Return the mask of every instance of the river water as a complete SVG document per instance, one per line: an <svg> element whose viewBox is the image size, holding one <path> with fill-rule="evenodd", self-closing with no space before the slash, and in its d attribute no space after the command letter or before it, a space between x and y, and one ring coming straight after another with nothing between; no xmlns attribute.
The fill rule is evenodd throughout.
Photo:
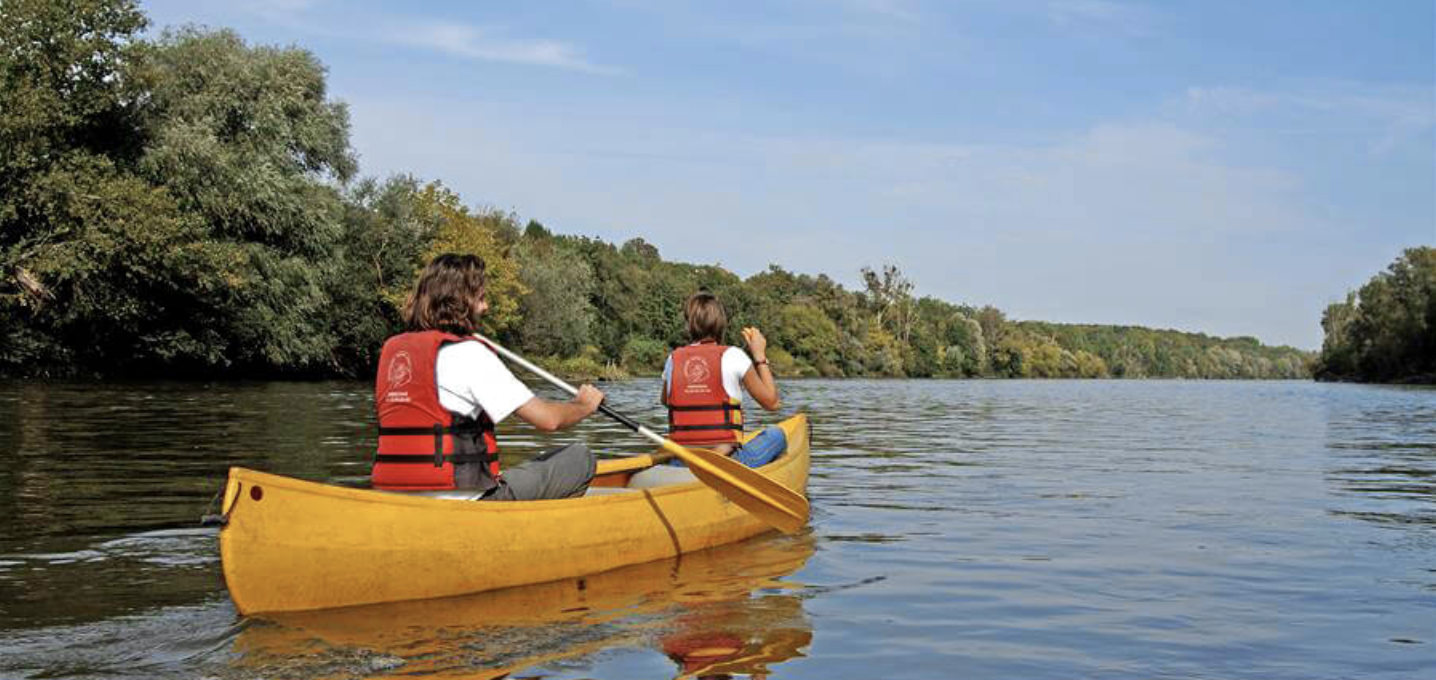
<svg viewBox="0 0 1436 680"><path fill-rule="evenodd" d="M783 384L786 413L803 410L813 419L812 522L799 536L767 535L716 550L589 577L581 590L565 582L464 597L265 618L238 617L225 591L214 530L197 526L232 464L342 485L364 485L373 438L370 387L359 383L0 383L0 678L210 678L509 677L528 678L1436 678L1436 390L1286 382L1079 381L794 381ZM662 422L652 379L605 385L612 406L655 425ZM633 434L597 418L556 439L582 438L599 450L643 450ZM556 440L506 422L506 459L520 460Z"/></svg>

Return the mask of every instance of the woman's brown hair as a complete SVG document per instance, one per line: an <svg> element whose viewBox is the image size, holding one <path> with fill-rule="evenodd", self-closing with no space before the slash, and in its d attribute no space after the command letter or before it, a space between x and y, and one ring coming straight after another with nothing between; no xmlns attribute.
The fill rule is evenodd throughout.
<svg viewBox="0 0 1436 680"><path fill-rule="evenodd" d="M710 339L721 342L727 323L726 312L717 297L708 291L700 291L688 297L684 304L684 312L687 330L690 340L694 342Z"/></svg>
<svg viewBox="0 0 1436 680"><path fill-rule="evenodd" d="M475 332L486 285L486 264L479 256L445 253L434 258L423 270L415 287L406 301L402 311L403 319L409 331L440 330L458 335L467 335Z"/></svg>

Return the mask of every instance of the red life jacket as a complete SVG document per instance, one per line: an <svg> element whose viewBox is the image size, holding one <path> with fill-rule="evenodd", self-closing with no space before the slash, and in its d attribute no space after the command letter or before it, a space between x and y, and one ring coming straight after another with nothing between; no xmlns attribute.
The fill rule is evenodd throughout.
<svg viewBox="0 0 1436 680"><path fill-rule="evenodd" d="M669 434L674 441L684 444L702 444L739 443L743 425L741 395L729 395L724 386L722 376L722 356L728 348L710 340L676 349L671 356L672 361L666 398L669 414Z"/></svg>
<svg viewBox="0 0 1436 680"><path fill-rule="evenodd" d="M475 489L485 492L496 486L500 474L493 421L481 410L478 419L448 411L440 404L437 385L436 362L438 351L447 344L477 340L438 331L402 333L387 340L382 349L375 385L375 400L379 426L378 449L371 475L372 488L391 490L424 490Z"/></svg>

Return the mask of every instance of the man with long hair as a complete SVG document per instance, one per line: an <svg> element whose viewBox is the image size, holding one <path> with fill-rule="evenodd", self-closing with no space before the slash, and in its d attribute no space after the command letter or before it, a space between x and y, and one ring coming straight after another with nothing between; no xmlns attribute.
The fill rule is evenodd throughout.
<svg viewBox="0 0 1436 680"><path fill-rule="evenodd" d="M553 402L538 397L513 375L490 347L473 336L488 305L485 292L485 264L479 256L452 254L439 255L426 266L402 310L406 331L385 341L376 378L375 400L379 419L379 445L371 480L375 488L399 491L468 491L482 500L534 500L582 496L595 472L595 457L582 442L553 449L535 459L501 472L495 427L512 413L545 433L566 429L595 412L605 396L591 385L584 384L570 402Z"/></svg>

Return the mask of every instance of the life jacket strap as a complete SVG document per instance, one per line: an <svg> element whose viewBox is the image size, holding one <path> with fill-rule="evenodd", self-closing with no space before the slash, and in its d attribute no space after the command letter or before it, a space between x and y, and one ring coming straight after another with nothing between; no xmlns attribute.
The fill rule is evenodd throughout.
<svg viewBox="0 0 1436 680"><path fill-rule="evenodd" d="M487 464L491 464L498 461L497 455L489 449L487 441L484 442L485 450L479 453L455 454L444 454L443 438L446 434L450 435L463 434L481 434L487 430L480 421L473 421L448 427L438 424L428 427L378 427L378 436L415 436L432 434L434 443L432 461L433 467L442 467L446 460L456 464L477 462ZM419 457L430 455L426 452L409 454L376 454L375 462L392 463L417 463Z"/></svg>
<svg viewBox="0 0 1436 680"><path fill-rule="evenodd" d="M734 420L733 413L742 413L742 405L730 402L725 402L721 404L709 405L669 406L669 431L704 431L727 430L742 431L743 427L741 421ZM701 412L703 411L723 411L725 423L721 424L699 425L676 424L674 414L678 412Z"/></svg>
<svg viewBox="0 0 1436 680"><path fill-rule="evenodd" d="M464 454L445 454L437 457L439 467L446 461L456 464L473 463L489 464L498 460L496 455L485 453L466 453ZM401 464L428 463L435 459L428 452L411 454L377 454L374 462L383 463L396 463Z"/></svg>
<svg viewBox="0 0 1436 680"><path fill-rule="evenodd" d="M468 434L476 432L480 432L484 429L476 423L469 425L446 427L439 425L428 427L378 427L379 436L411 436L432 434L437 431L441 434Z"/></svg>
<svg viewBox="0 0 1436 680"><path fill-rule="evenodd" d="M671 411L710 411L719 410L731 412L735 411L742 412L742 406L729 403L724 404L714 405L673 406L667 407Z"/></svg>
<svg viewBox="0 0 1436 680"><path fill-rule="evenodd" d="M674 431L698 431L729 430L742 431L743 426L737 422L730 424L708 425L673 425L669 428Z"/></svg>

